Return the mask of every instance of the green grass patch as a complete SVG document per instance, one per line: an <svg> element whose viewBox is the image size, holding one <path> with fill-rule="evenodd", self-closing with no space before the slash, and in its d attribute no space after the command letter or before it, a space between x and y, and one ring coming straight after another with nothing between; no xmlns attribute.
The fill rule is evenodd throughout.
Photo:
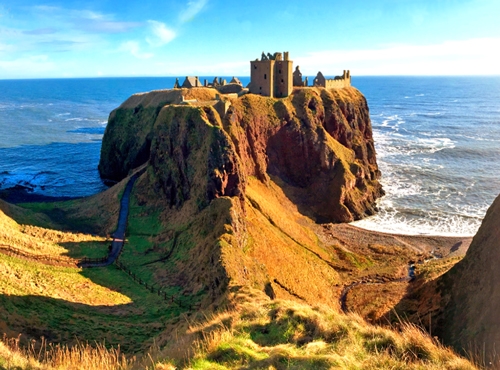
<svg viewBox="0 0 500 370"><path fill-rule="evenodd" d="M68 344L83 341L105 343L110 346L120 346L125 353L132 353L143 350L153 344L154 337L165 329L165 322L170 319L179 315L186 310L149 291L135 282L126 274L114 266L81 270L74 268L65 268L40 265L22 260L0 255L0 269L14 274L14 279L1 279L0 292L0 321L7 323L9 330L25 334L26 340L31 338L39 340L42 336L50 342Z"/></svg>

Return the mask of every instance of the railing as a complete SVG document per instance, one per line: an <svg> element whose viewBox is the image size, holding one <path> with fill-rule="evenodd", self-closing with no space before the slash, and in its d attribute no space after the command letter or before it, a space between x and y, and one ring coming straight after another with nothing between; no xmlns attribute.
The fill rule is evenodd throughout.
<svg viewBox="0 0 500 370"><path fill-rule="evenodd" d="M43 262L55 265L63 265L69 267L75 267L79 264L79 260L66 257L55 257L53 256L30 253L20 249L5 245L0 245L0 253L29 260L34 260L39 262Z"/></svg>
<svg viewBox="0 0 500 370"><path fill-rule="evenodd" d="M102 264L108 262L108 256L100 258L90 258L86 257L79 259L78 265L80 266L86 264Z"/></svg>

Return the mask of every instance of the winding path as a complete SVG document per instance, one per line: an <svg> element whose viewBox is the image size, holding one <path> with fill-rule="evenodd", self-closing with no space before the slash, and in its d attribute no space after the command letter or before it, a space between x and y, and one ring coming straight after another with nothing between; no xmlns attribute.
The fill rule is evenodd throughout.
<svg viewBox="0 0 500 370"><path fill-rule="evenodd" d="M356 281L348 285L344 286L339 299L341 309L344 313L348 313L347 300L347 296L350 291L357 286L362 285L372 285L392 283L399 282L410 282L414 281L416 277L415 270L415 265L412 261L408 265L408 272L407 276L402 277L398 278L384 278L379 276L373 277L366 277L359 281ZM423 264L432 260L441 259L442 255L436 253L434 249L430 253L432 258L424 260Z"/></svg>
<svg viewBox="0 0 500 370"><path fill-rule="evenodd" d="M339 301L342 312L346 313L350 310L347 307L347 295L351 290L359 285L376 285L381 284L396 283L409 282L415 280L415 271L409 264L408 269L408 276L404 276L400 278L387 279L379 276L374 278L367 277L362 280L355 282L345 286L340 295Z"/></svg>
<svg viewBox="0 0 500 370"><path fill-rule="evenodd" d="M77 265L82 268L95 267L102 267L110 265L114 263L122 251L125 241L125 236L128 218L130 195L135 182L145 171L147 167L144 167L132 175L126 186L120 202L120 211L116 230L113 235L113 240L109 251L107 257L100 260L84 259Z"/></svg>

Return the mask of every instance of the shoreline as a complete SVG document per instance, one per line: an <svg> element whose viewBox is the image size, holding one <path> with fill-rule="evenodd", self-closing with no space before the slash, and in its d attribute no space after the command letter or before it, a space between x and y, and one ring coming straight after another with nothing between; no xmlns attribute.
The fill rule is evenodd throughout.
<svg viewBox="0 0 500 370"><path fill-rule="evenodd" d="M48 202L66 201L70 200L79 199L83 197L56 196L51 196L35 193L28 188L18 185L13 187L0 190L0 199L8 203L14 204L25 203Z"/></svg>
<svg viewBox="0 0 500 370"><path fill-rule="evenodd" d="M384 234L393 235L397 236L398 235L417 237L435 237L458 238L473 238L476 233L472 234L461 234L441 233L443 234L438 233L434 234L432 232L418 233L414 233L408 230L407 232L394 230L394 231L387 230L383 230L384 225L382 224L380 225L382 230L377 230L370 228L359 226L355 224L361 220L358 220L347 224L349 225L362 230L371 231ZM373 216L368 216L371 217Z"/></svg>
<svg viewBox="0 0 500 370"><path fill-rule="evenodd" d="M447 257L464 256L470 245L474 236L451 236L429 235L416 235L389 233L365 229L349 224L323 224L324 232L329 234L334 238L346 245L357 246L378 244L382 244L386 246L403 247L411 248L417 252L438 255L443 258Z"/></svg>
<svg viewBox="0 0 500 370"><path fill-rule="evenodd" d="M412 234L394 233L367 229L348 223L330 224L317 225L323 227L323 231L344 244L356 248L373 244L383 244L387 246L408 247L422 253L435 253L443 257L454 256L463 256L472 242L473 236L448 235ZM83 197L50 196L32 192L30 189L22 186L16 186L14 187L0 190L0 199L11 204L46 202L53 202L73 200L82 198Z"/></svg>

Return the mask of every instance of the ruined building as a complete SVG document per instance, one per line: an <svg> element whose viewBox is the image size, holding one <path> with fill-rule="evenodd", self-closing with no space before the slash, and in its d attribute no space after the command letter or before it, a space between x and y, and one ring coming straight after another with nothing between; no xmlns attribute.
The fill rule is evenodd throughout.
<svg viewBox="0 0 500 370"><path fill-rule="evenodd" d="M263 52L261 58L251 62L251 78L249 86L250 93L273 97L285 97L290 95L293 89L293 81L292 74L293 62L289 58L288 52L282 53L274 53L272 56L269 52L266 56Z"/></svg>
<svg viewBox="0 0 500 370"><path fill-rule="evenodd" d="M185 81L181 84L177 78L173 88L185 88L208 87L217 89L221 94L236 94L241 95L249 92L258 95L280 98L289 96L292 92L294 87L309 87L309 82L306 76L304 81L298 65L292 74L293 65L293 61L289 60L289 52L282 53L277 52L273 54L269 54L262 53L261 58L250 62L251 67L250 82L246 89L243 87L241 81L235 77L228 83L222 78L215 77L212 83L208 82L205 78L203 85L197 76L186 76ZM315 78L312 86L316 87L333 88L341 88L351 86L351 78L349 69L344 71L342 76L337 76L333 79L326 79L320 71Z"/></svg>
<svg viewBox="0 0 500 370"><path fill-rule="evenodd" d="M314 86L329 88L341 88L351 86L351 79L349 70L344 70L342 76L337 76L333 79L326 79L320 71L314 80L313 85Z"/></svg>
<svg viewBox="0 0 500 370"><path fill-rule="evenodd" d="M291 94L293 87L307 87L309 85L307 76L304 81L298 65L292 74L293 63L289 58L289 52L280 53L278 52L273 54L267 54L263 53L260 60L251 61L251 78L249 86L250 93L273 97L285 97ZM351 85L350 71L344 70L343 76L337 76L333 79L326 79L320 71L313 82L313 86L328 88L343 88Z"/></svg>

